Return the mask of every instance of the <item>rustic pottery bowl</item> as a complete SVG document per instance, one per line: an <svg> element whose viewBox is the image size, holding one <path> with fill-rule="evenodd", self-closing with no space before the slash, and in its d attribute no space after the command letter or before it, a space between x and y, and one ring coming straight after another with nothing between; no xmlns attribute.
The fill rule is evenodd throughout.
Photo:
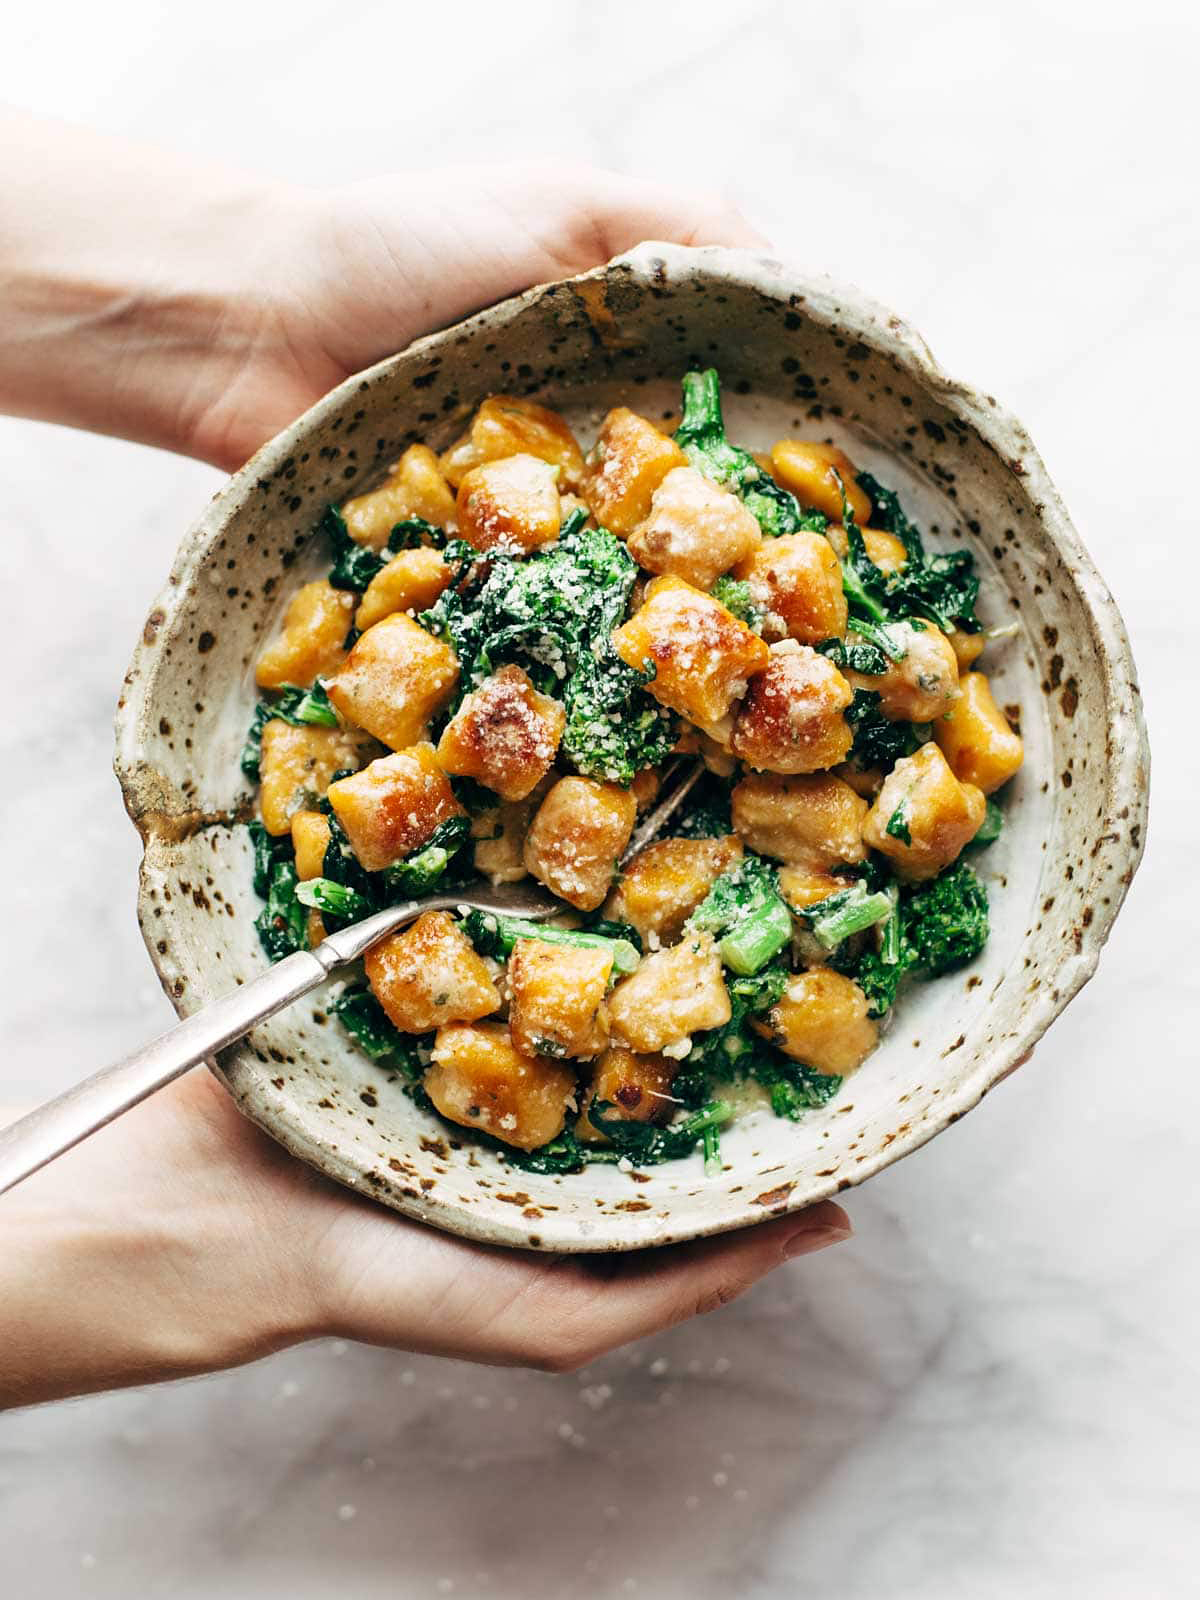
<svg viewBox="0 0 1200 1600"><path fill-rule="evenodd" d="M409 1215L481 1241L562 1251L620 1250L712 1233L806 1206L871 1176L954 1122L1018 1064L1092 973L1141 854L1147 807L1148 756L1133 663L1121 617L1072 526L1027 433L990 397L947 378L915 331L861 294L748 252L648 244L585 276L532 290L419 343L337 388L265 448L220 492L187 536L136 649L117 716L117 768L129 812L145 842L139 907L142 930L162 983L182 1016L262 971L245 817L249 795L237 759L254 702L252 664L294 587L323 565L313 528L325 504L373 486L402 448L417 438L444 446L489 392L519 392L564 409L587 440L607 405L624 400L654 416L675 409L680 373L696 362L720 366L732 434L753 446L791 432L834 439L899 492L935 544L969 543L982 565L984 620L1019 623L1019 636L990 654L999 699L1022 723L1027 765L1011 786L1004 837L979 860L992 891L993 938L971 970L909 991L880 1049L827 1107L794 1124L754 1109L723 1138L724 1172L706 1179L697 1158L635 1173L604 1165L567 1178L525 1174L417 1109L389 1077L356 1051L318 997L296 1006L223 1054L216 1069L243 1110L292 1152L329 1175Z"/></svg>

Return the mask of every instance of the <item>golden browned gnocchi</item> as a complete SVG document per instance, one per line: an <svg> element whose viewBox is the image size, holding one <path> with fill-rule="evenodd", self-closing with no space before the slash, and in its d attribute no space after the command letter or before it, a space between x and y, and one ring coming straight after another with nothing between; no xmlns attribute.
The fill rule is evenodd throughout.
<svg viewBox="0 0 1200 1600"><path fill-rule="evenodd" d="M356 542L376 550L383 549L393 528L402 521L416 517L441 527L453 522L454 515L454 496L433 452L423 445L415 443L405 451L381 487L369 493L355 497L342 506L341 512L348 533Z"/></svg>
<svg viewBox="0 0 1200 1600"><path fill-rule="evenodd" d="M619 786L575 776L561 778L544 798L532 822L524 846L524 864L530 874L570 905L585 912L601 906L616 876L619 860L631 835L636 816L636 802L630 793Z"/></svg>
<svg viewBox="0 0 1200 1600"><path fill-rule="evenodd" d="M557 537L561 526L561 505L557 485L558 469L532 455L518 455L471 469L463 478L458 491L457 510L460 535L478 551L501 549L527 554Z"/></svg>
<svg viewBox="0 0 1200 1600"><path fill-rule="evenodd" d="M329 785L329 803L360 865L369 872L385 870L426 843L442 823L466 813L456 798L431 744L423 743L376 760L364 768Z"/></svg>
<svg viewBox="0 0 1200 1600"><path fill-rule="evenodd" d="M473 1022L500 1009L500 995L486 965L450 915L439 911L424 913L409 929L380 941L367 952L363 962L368 983L393 1025L404 1032L423 1033L453 1022Z"/></svg>
<svg viewBox="0 0 1200 1600"><path fill-rule="evenodd" d="M329 578L301 585L255 669L264 693L241 765L261 786L253 856L262 945L274 960L380 908L441 893L438 904L374 945L330 1009L383 1069L394 1100L407 1086L428 1108L535 1171L567 1174L594 1160L638 1166L702 1151L706 1172L720 1167L720 1129L733 1113L728 1084L756 1079L780 1116L815 1115L872 1053L902 985L974 960L987 940L987 892L973 865L1002 826L994 796L1020 771L1023 744L975 663L988 638L974 610L978 583L968 551L932 558L894 495L831 440L783 438L752 454L727 436L715 372L686 374L679 418L610 409L586 457L568 417L530 398L489 396L456 438L410 444L382 482L322 521L334 553ZM470 907L480 882L548 891L559 907L549 923ZM700 779L661 837L632 832L676 782L679 761Z"/></svg>
<svg viewBox="0 0 1200 1600"><path fill-rule="evenodd" d="M450 1121L484 1131L504 1143L527 1151L545 1144L562 1131L568 1107L575 1103L576 1077L572 1069L543 1056L524 1055L515 1047L506 1024L486 1022L452 1024L439 1029L431 1051L431 1064L424 1075L424 1089L437 1110Z"/></svg>
<svg viewBox="0 0 1200 1600"><path fill-rule="evenodd" d="M439 466L449 483L457 489L468 472L482 464L528 454L559 469L559 483L566 488L578 487L585 469L582 454L570 427L559 413L527 399L511 396L492 396L478 408L469 431L441 456Z"/></svg>
<svg viewBox="0 0 1200 1600"><path fill-rule="evenodd" d="M673 946L646 956L636 971L616 985L609 1000L610 1028L616 1040L639 1053L672 1052L689 1041L692 1033L718 1028L731 1019L731 1005L721 960L710 934L689 934Z"/></svg>
<svg viewBox="0 0 1200 1600"><path fill-rule="evenodd" d="M566 713L561 703L537 691L521 667L508 664L486 679L466 697L444 730L438 745L438 760L446 773L475 779L507 801L519 801L529 795L549 770L561 739Z"/></svg>
<svg viewBox="0 0 1200 1600"><path fill-rule="evenodd" d="M385 617L360 637L339 670L327 679L328 699L348 722L367 731L394 750L421 741L430 718L450 701L458 682L458 668L453 651L402 612Z"/></svg>
<svg viewBox="0 0 1200 1600"><path fill-rule="evenodd" d="M984 793L974 784L959 782L938 745L931 740L912 756L900 760L884 782L861 830L866 843L892 860L898 873L906 879L927 879L935 876L959 855L983 824L986 808Z"/></svg>
<svg viewBox="0 0 1200 1600"><path fill-rule="evenodd" d="M649 514L654 493L670 471L687 466L687 458L676 443L643 417L621 406L607 413L597 442L589 457L581 492L598 524L621 537L630 534Z"/></svg>
<svg viewBox="0 0 1200 1600"><path fill-rule="evenodd" d="M729 750L750 768L786 774L804 774L831 768L845 759L851 748L854 736L843 714L854 698L850 685L830 659L808 647L789 639L773 645L766 668L752 678L734 721Z"/></svg>
<svg viewBox="0 0 1200 1600"><path fill-rule="evenodd" d="M613 954L601 947L574 946L531 938L517 940L509 957L507 973L510 1001L509 1023L514 1045L526 1054L542 1054L558 1058L593 1058L603 1050L608 1041L608 1014L605 1000L613 967Z"/></svg>
<svg viewBox="0 0 1200 1600"><path fill-rule="evenodd" d="M256 667L256 682L260 688L270 690L291 686L307 688L320 676L334 672L345 658L345 641L353 623L354 609L353 595L336 589L323 580L307 584L299 590L287 609L280 638L263 652Z"/></svg>
<svg viewBox="0 0 1200 1600"><path fill-rule="evenodd" d="M646 519L629 534L628 549L642 568L653 573L678 577L696 588L709 590L717 578L745 559L761 545L762 537L758 522L737 496L715 485L692 467L673 467L653 494Z"/></svg>
<svg viewBox="0 0 1200 1600"><path fill-rule="evenodd" d="M745 690L752 675L766 668L769 652L762 639L717 601L676 577L658 577L646 588L644 604L613 636L613 647L624 662L636 670L654 670L648 691L663 704L706 729L718 725Z"/></svg>

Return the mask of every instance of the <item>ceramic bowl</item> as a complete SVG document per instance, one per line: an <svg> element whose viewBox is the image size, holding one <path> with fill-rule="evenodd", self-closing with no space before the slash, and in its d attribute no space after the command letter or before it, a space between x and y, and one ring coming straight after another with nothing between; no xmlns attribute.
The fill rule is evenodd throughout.
<svg viewBox="0 0 1200 1600"><path fill-rule="evenodd" d="M1027 764L1010 788L1004 837L979 859L993 898L993 938L972 969L908 991L879 1050L828 1105L795 1124L754 1109L723 1137L723 1173L705 1178L698 1158L637 1172L604 1165L567 1178L525 1174L416 1108L395 1082L355 1050L318 995L260 1028L215 1065L242 1110L302 1160L402 1213L480 1241L558 1251L620 1250L718 1232L811 1204L872 1176L954 1122L1020 1062L1092 973L1141 854L1147 807L1148 756L1133 663L1123 623L1023 427L989 396L946 377L911 327L858 292L747 252L646 244L597 271L530 291L424 340L334 390L264 449L219 493L187 536L136 648L117 717L117 768L129 812L145 843L138 911L152 961L181 1016L263 971L246 829L249 794L237 760L254 701L252 664L294 587L323 566L313 527L326 503L372 487L411 440L445 445L489 392L518 392L564 410L587 441L608 405L625 401L655 417L677 407L679 375L694 363L719 365L732 435L754 446L786 433L831 438L895 489L935 545L969 544L982 566L984 620L1019 624L1019 635L987 660L1000 701L1023 728Z"/></svg>

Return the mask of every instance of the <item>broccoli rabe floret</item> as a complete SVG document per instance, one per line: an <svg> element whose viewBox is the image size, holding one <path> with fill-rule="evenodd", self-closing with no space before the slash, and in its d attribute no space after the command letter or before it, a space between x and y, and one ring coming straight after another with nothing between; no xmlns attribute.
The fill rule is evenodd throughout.
<svg viewBox="0 0 1200 1600"><path fill-rule="evenodd" d="M717 579L710 590L711 596L755 632L759 632L766 614L766 608L753 600L749 582L744 579L736 579L726 575Z"/></svg>
<svg viewBox="0 0 1200 1600"><path fill-rule="evenodd" d="M737 865L719 877L685 926L694 931L712 933L723 963L740 975L754 975L786 945L792 936L791 914L778 889L776 870L755 854L747 853Z"/></svg>
<svg viewBox="0 0 1200 1600"><path fill-rule="evenodd" d="M882 579L886 606L894 615L929 619L946 633L956 626L968 632L979 632L980 625L974 611L980 585L973 555L968 551L928 554L919 532L902 511L897 494L882 487L870 473L860 473L856 481L873 502L872 525L893 534L904 544L907 558L904 567Z"/></svg>
<svg viewBox="0 0 1200 1600"><path fill-rule="evenodd" d="M503 960L509 955L518 939L534 939L546 942L605 950L612 955L614 973L624 974L634 971L640 962L640 952L636 945L624 937L615 938L587 930L561 928L495 912L472 910L463 917L462 929L479 953Z"/></svg>
<svg viewBox="0 0 1200 1600"><path fill-rule="evenodd" d="M894 885L888 890L893 906L880 924L878 945L852 957L843 967L867 994L871 1016L881 1016L891 1008L902 980L910 974L932 978L969 962L985 947L989 932L988 901L984 886L968 863L960 860L930 881L900 890Z"/></svg>
<svg viewBox="0 0 1200 1600"><path fill-rule="evenodd" d="M565 759L584 775L628 785L639 770L662 763L676 739L672 716L643 691L649 676L627 666L613 651L610 635L623 619L638 569L620 541L605 530L583 527L584 513L569 516L556 543L525 560L491 554L485 563L471 547L456 541L446 546L446 559L455 569L455 580L419 621L455 649L460 669L460 697L504 662L519 661L539 689L563 700L567 715L560 748Z"/></svg>
<svg viewBox="0 0 1200 1600"><path fill-rule="evenodd" d="M803 528L824 529L827 519L819 513L803 513L796 498L760 467L751 453L729 442L722 417L719 378L715 369L685 374L682 383L682 420L674 438L695 468L713 481L738 494L768 536L795 532Z"/></svg>
<svg viewBox="0 0 1200 1600"><path fill-rule="evenodd" d="M825 950L832 950L852 936L878 924L890 914L893 902L886 891L870 889L864 880L858 879L852 884L821 901L809 905L798 913Z"/></svg>
<svg viewBox="0 0 1200 1600"><path fill-rule="evenodd" d="M854 734L849 759L861 769L879 768L886 772L902 757L913 754L930 735L929 725L889 720L881 710L881 695L876 691L856 688L851 705L846 709L845 717Z"/></svg>

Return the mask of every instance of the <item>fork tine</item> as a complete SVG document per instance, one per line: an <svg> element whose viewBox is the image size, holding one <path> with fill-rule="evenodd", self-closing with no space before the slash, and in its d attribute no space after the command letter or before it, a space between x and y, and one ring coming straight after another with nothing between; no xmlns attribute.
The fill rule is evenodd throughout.
<svg viewBox="0 0 1200 1600"><path fill-rule="evenodd" d="M705 770L703 762L696 760L674 788L670 787L673 780L687 768L687 762L679 761L669 769L664 782L665 795L635 829L625 850L620 857L620 864L624 865L639 851L652 842L675 814Z"/></svg>

